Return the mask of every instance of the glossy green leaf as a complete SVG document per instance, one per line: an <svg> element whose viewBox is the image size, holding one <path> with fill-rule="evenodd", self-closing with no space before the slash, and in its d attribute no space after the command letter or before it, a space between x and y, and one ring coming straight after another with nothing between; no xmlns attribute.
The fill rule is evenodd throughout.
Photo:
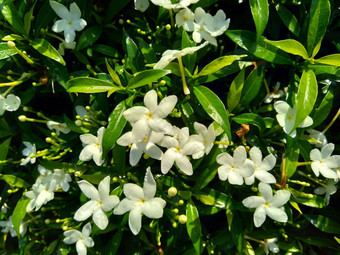
<svg viewBox="0 0 340 255"><path fill-rule="evenodd" d="M255 24L256 28L256 32L258 36L262 35L267 25L269 17L269 11L268 0L249 0L249 2L252 14Z"/></svg>
<svg viewBox="0 0 340 255"><path fill-rule="evenodd" d="M76 50L78 51L85 48L89 46L93 43L98 39L102 32L102 28L97 26L93 26L83 31L78 41L77 42Z"/></svg>
<svg viewBox="0 0 340 255"><path fill-rule="evenodd" d="M109 82L102 80L93 78L83 77L78 77L73 79L72 79L67 82L68 88L67 92L86 93L97 93L109 91L115 87L117 87L115 85Z"/></svg>
<svg viewBox="0 0 340 255"><path fill-rule="evenodd" d="M208 115L221 126L226 133L228 137L229 141L231 141L231 132L230 128L229 117L224 105L217 95L209 89L207 87L203 86L199 85L201 86L195 86L193 90L195 95Z"/></svg>
<svg viewBox="0 0 340 255"><path fill-rule="evenodd" d="M195 183L194 188L195 189L199 190L205 187L206 186L213 180L217 173L217 168L207 168L202 171L202 172L198 177Z"/></svg>
<svg viewBox="0 0 340 255"><path fill-rule="evenodd" d="M157 62L157 58L153 48L152 46L154 45L146 43L142 38L137 38L138 42L138 45L141 51L143 56L146 61L146 63L150 64L155 63Z"/></svg>
<svg viewBox="0 0 340 255"><path fill-rule="evenodd" d="M312 0L311 3L310 12L309 10L310 17L309 21L307 38L306 43L307 43L307 47L306 47L309 54L311 56L314 49L320 41L324 36L325 32L326 32L330 17L331 12L331 8L329 0Z"/></svg>
<svg viewBox="0 0 340 255"><path fill-rule="evenodd" d="M335 66L340 67L340 54L332 54L319 58L320 59L315 59L314 62L318 64L323 64Z"/></svg>
<svg viewBox="0 0 340 255"><path fill-rule="evenodd" d="M192 53L194 54L188 54L182 57L184 66L192 73L194 70L197 57L197 52ZM185 30L186 29L183 29L182 34L182 38L181 45L182 49L189 47L191 47L196 46L195 42L193 42L191 38ZM157 62L156 60L155 62Z"/></svg>
<svg viewBox="0 0 340 255"><path fill-rule="evenodd" d="M24 19L24 25L25 33L28 35L30 31L31 27L32 18L33 16L33 12L35 5L36 2L34 2L34 3L30 10L25 14Z"/></svg>
<svg viewBox="0 0 340 255"><path fill-rule="evenodd" d="M297 37L299 36L300 32L301 29L297 19L291 12L282 5L277 3L275 7L280 18L284 24L288 29L291 32Z"/></svg>
<svg viewBox="0 0 340 255"><path fill-rule="evenodd" d="M122 86L119 76L117 74L112 68L108 62L106 58L105 60L106 66L111 77L114 82L120 86Z"/></svg>
<svg viewBox="0 0 340 255"><path fill-rule="evenodd" d="M302 57L305 59L308 59L308 55L307 51L303 45L299 42L295 40L291 39L285 39L287 40L274 41L266 40L264 41L288 53L301 56Z"/></svg>
<svg viewBox="0 0 340 255"><path fill-rule="evenodd" d="M258 115L254 113L246 113L239 115L232 118L232 120L239 124L252 124L258 127L260 131L263 131L266 127L266 125L261 116Z"/></svg>
<svg viewBox="0 0 340 255"><path fill-rule="evenodd" d="M295 190L291 188L289 190L292 194L291 198L292 200L298 202L296 203L302 204L309 207L318 208L322 208L324 207L326 203L325 199L319 196L311 194L307 194L303 192Z"/></svg>
<svg viewBox="0 0 340 255"><path fill-rule="evenodd" d="M12 2L8 2L2 6L1 12L6 21L17 31L21 34L24 35L26 34L26 31L25 31L23 22L20 17L18 12L18 8Z"/></svg>
<svg viewBox="0 0 340 255"><path fill-rule="evenodd" d="M0 43L0 60L3 59L5 59L18 53L15 51L17 50L9 48L7 44L8 43Z"/></svg>
<svg viewBox="0 0 340 255"><path fill-rule="evenodd" d="M108 56L115 58L120 58L121 56L121 55L118 50L112 47L106 45L100 44L96 44L93 46L93 50L102 54Z"/></svg>
<svg viewBox="0 0 340 255"><path fill-rule="evenodd" d="M66 64L64 60L60 54L47 40L40 38L41 39L37 39L32 42L31 43L32 46L41 54L45 56L58 62L63 65L67 65Z"/></svg>
<svg viewBox="0 0 340 255"><path fill-rule="evenodd" d="M333 104L334 95L332 90L331 90L327 92L327 93L324 97L319 106L314 112L311 116L313 120L313 124L312 127L315 127L321 124L326 119L330 112L332 108Z"/></svg>
<svg viewBox="0 0 340 255"><path fill-rule="evenodd" d="M126 88L133 89L149 84L151 84L152 82L156 82L159 79L170 73L170 71L169 70L149 69L150 70L145 70L138 73L130 80Z"/></svg>
<svg viewBox="0 0 340 255"><path fill-rule="evenodd" d="M196 254L201 254L202 250L201 228L201 225L198 211L192 199L189 199L186 208L187 223L186 224L188 234L192 242L196 252Z"/></svg>
<svg viewBox="0 0 340 255"><path fill-rule="evenodd" d="M29 197L23 196L18 202L15 207L12 216L12 221L13 225L18 237L20 238L20 230L19 232L20 226L20 222L25 218L26 212L26 208L31 199L27 198Z"/></svg>
<svg viewBox="0 0 340 255"><path fill-rule="evenodd" d="M109 255L113 255L117 254L119 247L121 243L123 236L123 232L121 231L117 231L119 232L116 232L110 241L105 246L105 254Z"/></svg>
<svg viewBox="0 0 340 255"><path fill-rule="evenodd" d="M326 233L335 234L340 234L340 224L337 222L329 218L322 215L303 214L303 215L307 220L309 222L317 228L322 231Z"/></svg>
<svg viewBox="0 0 340 255"><path fill-rule="evenodd" d="M41 33L41 28L44 28L48 26L57 16L51 7L49 1L45 1L40 3L39 6L39 10L35 16L34 25L35 23L34 31L35 29L35 34L37 34Z"/></svg>
<svg viewBox="0 0 340 255"><path fill-rule="evenodd" d="M318 86L315 74L314 74L313 70L306 70L308 71L303 71L302 76L300 81L296 98L296 114L294 126L292 130L295 130L305 119L311 112L312 111L317 98L318 88Z"/></svg>
<svg viewBox="0 0 340 255"><path fill-rule="evenodd" d="M6 160L9 148L10 147L11 137L9 138L0 144L0 161L2 160ZM0 170L4 167L2 166L4 165L0 164ZM7 125L6 121L5 123L3 123L6 127ZM0 125L0 128L2 128L2 125Z"/></svg>
<svg viewBox="0 0 340 255"><path fill-rule="evenodd" d="M125 40L127 53L128 57L128 62L131 69L133 73L136 73L145 69L145 65L143 57L141 52L137 45L133 40L131 37L127 36Z"/></svg>
<svg viewBox="0 0 340 255"><path fill-rule="evenodd" d="M115 108L110 115L110 121L104 133L103 138L102 144L103 152L102 156L104 159L109 150L111 150L114 145L120 136L126 124L126 120L123 115L123 114L127 107L127 104L133 100L133 96L131 97L130 97L126 100L119 103Z"/></svg>
<svg viewBox="0 0 340 255"><path fill-rule="evenodd" d="M263 59L269 62L280 64L288 65L292 65L293 61L289 55L281 50L273 46L265 44L264 37L261 36L257 38L256 33L250 31L242 30L227 30L226 35L239 46L248 51L258 58Z"/></svg>
<svg viewBox="0 0 340 255"><path fill-rule="evenodd" d="M284 169L286 176L287 180L288 179L293 176L297 168L298 159L299 159L300 150L296 143L296 141L290 137L287 137L287 148L285 154L285 165L284 163L285 169Z"/></svg>
<svg viewBox="0 0 340 255"><path fill-rule="evenodd" d="M243 57L248 56L246 55L229 55L231 56L226 56L220 57L214 60L208 64L199 72L197 76L203 76L212 74L216 72L226 66L230 65L235 61L240 59Z"/></svg>
<svg viewBox="0 0 340 255"><path fill-rule="evenodd" d="M245 79L245 68L243 68L235 78L232 82L229 90L227 98L227 102L228 110L231 112L233 112L238 105L240 101Z"/></svg>
<svg viewBox="0 0 340 255"><path fill-rule="evenodd" d="M241 98L240 102L241 106L246 107L250 104L253 99L255 99L263 85L263 81L265 72L265 67L264 65L260 65L251 72L245 81L243 86Z"/></svg>
<svg viewBox="0 0 340 255"><path fill-rule="evenodd" d="M30 186L27 182L20 178L16 176L12 175L1 175L0 173L0 179L5 181L6 182L12 187L22 188L26 188Z"/></svg>

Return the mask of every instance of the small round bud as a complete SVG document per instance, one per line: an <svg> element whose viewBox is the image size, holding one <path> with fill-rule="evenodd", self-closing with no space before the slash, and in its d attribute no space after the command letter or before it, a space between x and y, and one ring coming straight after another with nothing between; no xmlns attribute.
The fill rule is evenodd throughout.
<svg viewBox="0 0 340 255"><path fill-rule="evenodd" d="M8 41L7 43L9 48L14 49L16 46L16 44L12 41Z"/></svg>
<svg viewBox="0 0 340 255"><path fill-rule="evenodd" d="M68 227L66 226L64 226L62 227L63 231L64 231L68 230Z"/></svg>
<svg viewBox="0 0 340 255"><path fill-rule="evenodd" d="M184 224L187 222L187 216L183 214L181 215L180 215L178 219L179 223Z"/></svg>
<svg viewBox="0 0 340 255"><path fill-rule="evenodd" d="M177 228L178 225L175 221L172 225L173 228Z"/></svg>
<svg viewBox="0 0 340 255"><path fill-rule="evenodd" d="M56 136L56 134L57 133L53 132L52 131L51 136Z"/></svg>
<svg viewBox="0 0 340 255"><path fill-rule="evenodd" d="M91 65L86 65L86 67L88 70L92 69Z"/></svg>
<svg viewBox="0 0 340 255"><path fill-rule="evenodd" d="M52 141L53 140L49 137L46 137L45 141L48 143L51 143Z"/></svg>
<svg viewBox="0 0 340 255"><path fill-rule="evenodd" d="M25 115L21 115L18 117L19 121L24 122L26 121L27 117Z"/></svg>
<svg viewBox="0 0 340 255"><path fill-rule="evenodd" d="M178 204L181 205L185 204L184 203L184 201L183 200L179 200Z"/></svg>
<svg viewBox="0 0 340 255"><path fill-rule="evenodd" d="M22 51L23 53L23 54L27 55L27 52L26 51Z"/></svg>
<svg viewBox="0 0 340 255"><path fill-rule="evenodd" d="M11 81L13 81L13 78L11 76L7 76L6 78Z"/></svg>
<svg viewBox="0 0 340 255"><path fill-rule="evenodd" d="M56 219L56 223L60 223L60 219Z"/></svg>
<svg viewBox="0 0 340 255"><path fill-rule="evenodd" d="M168 190L168 195L171 197L176 196L178 191L177 192L177 188L173 187L170 187Z"/></svg>
<svg viewBox="0 0 340 255"><path fill-rule="evenodd" d="M12 70L8 70L7 73L8 74L10 75L14 73L13 72Z"/></svg>
<svg viewBox="0 0 340 255"><path fill-rule="evenodd" d="M313 194L308 194L307 198L308 197L310 199L314 198L313 197Z"/></svg>
<svg viewBox="0 0 340 255"><path fill-rule="evenodd" d="M173 213L178 214L179 212L178 208L176 208L172 210Z"/></svg>
<svg viewBox="0 0 340 255"><path fill-rule="evenodd" d="M113 177L112 180L114 182L118 182L118 178L117 177Z"/></svg>
<svg viewBox="0 0 340 255"><path fill-rule="evenodd" d="M30 109L26 106L24 106L23 109L24 111L28 111Z"/></svg>
<svg viewBox="0 0 340 255"><path fill-rule="evenodd" d="M126 22L129 24L132 22L128 19Z"/></svg>
<svg viewBox="0 0 340 255"><path fill-rule="evenodd" d="M85 109L88 111L91 109L90 106L86 106Z"/></svg>
<svg viewBox="0 0 340 255"><path fill-rule="evenodd" d="M137 33L141 33L141 29L139 27L137 30Z"/></svg>
<svg viewBox="0 0 340 255"><path fill-rule="evenodd" d="M37 86L37 83L36 82L32 82L32 86Z"/></svg>
<svg viewBox="0 0 340 255"><path fill-rule="evenodd" d="M46 219L45 222L45 224L50 224L51 222L51 220L50 219Z"/></svg>
<svg viewBox="0 0 340 255"><path fill-rule="evenodd" d="M77 126L81 126L82 125L82 121L80 120L76 120L75 123Z"/></svg>
<svg viewBox="0 0 340 255"><path fill-rule="evenodd" d="M168 24L165 26L166 30L169 30L167 31L171 30L171 26L172 25Z"/></svg>
<svg viewBox="0 0 340 255"><path fill-rule="evenodd" d="M76 114L76 119L82 120L81 119L83 118L81 116L77 115Z"/></svg>
<svg viewBox="0 0 340 255"><path fill-rule="evenodd" d="M8 195L9 194L13 193L13 190L9 189L7 191Z"/></svg>
<svg viewBox="0 0 340 255"><path fill-rule="evenodd" d="M156 26L157 31L159 29L161 28L158 26Z"/></svg>
<svg viewBox="0 0 340 255"><path fill-rule="evenodd" d="M118 21L120 25L123 25L124 24L124 20L123 19L119 19L119 21Z"/></svg>
<svg viewBox="0 0 340 255"><path fill-rule="evenodd" d="M161 80L159 83L160 86L162 86L166 85L166 81L165 80Z"/></svg>

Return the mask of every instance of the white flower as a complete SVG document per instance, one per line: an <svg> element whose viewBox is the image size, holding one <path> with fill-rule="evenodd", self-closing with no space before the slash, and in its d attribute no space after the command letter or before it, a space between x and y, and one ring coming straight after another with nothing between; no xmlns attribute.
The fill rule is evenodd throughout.
<svg viewBox="0 0 340 255"><path fill-rule="evenodd" d="M92 215L93 220L96 225L102 230L106 228L108 224L108 218L104 212L112 210L119 202L119 198L114 195L110 195L110 176L106 176L98 185L98 191L94 186L88 182L84 180L78 182L79 187L86 197L92 199L86 203L79 208L74 215L74 219L78 221L84 221Z"/></svg>
<svg viewBox="0 0 340 255"><path fill-rule="evenodd" d="M283 101L278 101L274 103L274 107L278 114L276 116L278 122L281 127L283 128L284 132L294 138L296 135L296 130L293 130L294 124L295 124L296 112L296 106L293 107L295 108L291 108L289 104ZM313 124L313 120L311 117L307 116L300 124L298 127L301 128L307 127L312 125Z"/></svg>
<svg viewBox="0 0 340 255"><path fill-rule="evenodd" d="M12 221L12 214L7 221L0 221L0 227L1 227L5 228L1 230L1 232L6 233L10 232L11 237L16 237L17 235L17 234L14 228ZM22 237L24 236L27 230L27 225L22 221L21 220L19 230L21 238Z"/></svg>
<svg viewBox="0 0 340 255"><path fill-rule="evenodd" d="M265 220L267 215L272 219L281 222L287 222L288 217L283 208L280 207L287 203L290 198L290 192L286 190L281 190L277 191L273 197L271 186L268 184L260 183L258 188L261 196L251 196L247 198L242 201L243 205L249 208L256 208L253 218L255 226L259 227L263 224Z"/></svg>
<svg viewBox="0 0 340 255"><path fill-rule="evenodd" d="M68 191L70 186L69 183L70 181L71 183L71 178L69 174L66 173L62 170L58 169L54 169L54 171L52 175L52 177L56 182L57 187L56 191L60 186L64 192Z"/></svg>
<svg viewBox="0 0 340 255"><path fill-rule="evenodd" d="M329 179L325 185L317 188L314 190L315 194L321 195L325 194L326 204L328 205L330 200L330 196L336 193L337 189L335 185L336 182L334 180L330 179Z"/></svg>
<svg viewBox="0 0 340 255"><path fill-rule="evenodd" d="M41 206L54 199L54 192L56 189L56 180L52 180L48 183L43 184L41 183L37 183L32 186L32 190L25 193L24 195L31 199L26 208L26 211L29 212L35 209L35 211L40 210Z"/></svg>
<svg viewBox="0 0 340 255"><path fill-rule="evenodd" d="M244 182L243 178L250 177L254 172L254 164L251 160L247 159L247 154L244 146L238 146L234 152L233 157L227 153L222 153L217 156L216 162L221 165L218 169L218 173L220 180L224 181L228 179L229 183L237 185L242 185Z"/></svg>
<svg viewBox="0 0 340 255"><path fill-rule="evenodd" d="M175 17L176 23L178 27L183 26L183 27L185 30L190 32L194 30L194 14L191 10L187 8L184 8L178 12Z"/></svg>
<svg viewBox="0 0 340 255"><path fill-rule="evenodd" d="M164 154L161 160L161 172L166 175L175 162L179 169L187 175L193 175L193 168L187 156L192 155L200 151L204 151L204 146L199 140L198 136L194 137L189 137L189 129L187 127L181 128L178 133L178 139L169 136L165 137L162 142L162 146L168 148Z"/></svg>
<svg viewBox="0 0 340 255"><path fill-rule="evenodd" d="M280 82L276 83L276 84L274 88L274 91L266 95L265 99L264 100L265 103L271 103L273 99L277 99L284 96L284 92L281 90L279 90L280 84Z"/></svg>
<svg viewBox="0 0 340 255"><path fill-rule="evenodd" d="M144 125L150 128L154 131L159 132L165 134L173 134L173 128L171 124L164 119L171 113L175 106L177 102L177 96L173 95L169 96L163 98L159 104L157 102L157 94L155 90L149 90L144 97L144 106L135 106L125 111L123 114L126 120L130 122L132 125L136 123L136 125Z"/></svg>
<svg viewBox="0 0 340 255"><path fill-rule="evenodd" d="M227 19L226 21L226 16L223 10L218 10L215 16L209 15L211 14L206 14L204 20L204 24L203 26L206 31L210 33L211 36L216 37L222 34L228 29L230 21L230 19Z"/></svg>
<svg viewBox="0 0 340 255"><path fill-rule="evenodd" d="M204 150L198 152L192 155L194 156L191 156L195 159L197 159L201 157L205 154L208 155L214 144L215 138L216 138L214 129L213 124L209 124L211 125L207 128L203 125L197 122L195 122L194 125L195 130L197 131L199 140L204 146Z"/></svg>
<svg viewBox="0 0 340 255"><path fill-rule="evenodd" d="M90 236L92 228L90 223L88 223L83 227L82 232L81 232L77 230L68 230L63 233L65 237L63 241L67 244L71 244L76 243L76 248L78 255L86 255L87 253L87 248L85 247L92 247L94 246L94 242L92 238Z"/></svg>
<svg viewBox="0 0 340 255"><path fill-rule="evenodd" d="M275 183L276 181L275 177L271 174L267 172L271 170L275 167L276 161L276 157L271 154L267 156L262 160L262 153L260 149L256 147L253 147L250 151L249 153L252 161L253 161L254 165L254 170L255 168L254 174L249 177L246 177L245 180L246 184L249 185L253 184L255 180L255 177L264 183Z"/></svg>
<svg viewBox="0 0 340 255"><path fill-rule="evenodd" d="M65 52L64 50L67 49L75 49L76 45L76 42L73 41L69 42L64 41L60 43L59 44L58 52L63 56L64 56Z"/></svg>
<svg viewBox="0 0 340 255"><path fill-rule="evenodd" d="M129 226L133 234L136 235L140 232L142 225L142 214L149 218L156 219L163 217L163 209L167 203L161 198L155 197L156 191L156 183L152 175L151 171L149 166L146 171L143 188L135 184L127 183L129 184L124 184L123 191L126 197L122 200L114 210L114 214L119 215L129 212Z"/></svg>
<svg viewBox="0 0 340 255"><path fill-rule="evenodd" d="M65 134L68 134L71 130L67 127L66 123L61 123L53 121L48 121L47 123L47 127L51 130L55 130L55 132L58 136L60 133L61 132Z"/></svg>
<svg viewBox="0 0 340 255"><path fill-rule="evenodd" d="M212 44L215 46L217 46L217 42L215 38L204 28L205 22L206 16L207 18L207 14L201 7L197 7L195 11L194 16L195 21L193 35L192 33L193 39L196 43L200 43L202 40L203 39Z"/></svg>
<svg viewBox="0 0 340 255"><path fill-rule="evenodd" d="M30 142L23 142L23 143L26 147L22 152L23 155L26 156L26 159L21 162L20 165L26 165L29 161L32 165L33 164L36 162L36 158L34 157L36 154L36 149L35 144L31 144Z"/></svg>
<svg viewBox="0 0 340 255"><path fill-rule="evenodd" d="M8 204L7 206L6 202L4 202L1 207L1 211L5 214L6 214L8 209L9 209ZM0 205L2 201L2 197L0 197Z"/></svg>
<svg viewBox="0 0 340 255"><path fill-rule="evenodd" d="M66 43L69 43L74 41L75 37L75 31L81 31L87 24L85 20L81 18L81 12L79 8L75 2L70 5L70 10L69 10L63 5L55 1L50 1L50 4L52 8L61 19L56 21L51 29L55 32L63 32L64 30L64 35Z"/></svg>
<svg viewBox="0 0 340 255"><path fill-rule="evenodd" d="M314 129L310 129L306 131L310 134L308 135L316 141L309 141L309 143L314 144L316 148L321 148L327 144L327 139L323 132L318 131Z"/></svg>
<svg viewBox="0 0 340 255"><path fill-rule="evenodd" d="M163 53L161 58L156 64L153 68L156 69L164 69L170 62L179 57L182 57L188 54L193 54L210 43L206 42L198 46L192 47L188 47L181 50L167 50Z"/></svg>
<svg viewBox="0 0 340 255"><path fill-rule="evenodd" d="M3 115L6 110L5 107L4 103L5 99L1 94L0 96L0 116Z"/></svg>
<svg viewBox="0 0 340 255"><path fill-rule="evenodd" d="M310 157L313 162L312 161L311 167L315 175L318 177L320 173L325 177L328 178L332 179L336 179L339 177L334 169L340 167L340 155L335 155L331 156L331 155L334 150L334 143L330 143L321 148L321 152L317 149L313 149L310 153Z"/></svg>
<svg viewBox="0 0 340 255"><path fill-rule="evenodd" d="M218 148L223 149L224 149L228 148L229 142L229 141L228 137L226 133L224 133L221 138L220 141L220 145L219 143Z"/></svg>
<svg viewBox="0 0 340 255"><path fill-rule="evenodd" d="M200 0L179 0L179 2L174 4L172 4L171 0L151 0L152 3L156 5L160 6L166 9L179 9L184 8L190 5L191 4L196 3Z"/></svg>
<svg viewBox="0 0 340 255"><path fill-rule="evenodd" d="M19 107L21 103L21 101L19 97L12 94L9 94L4 101L4 106L7 111L16 111Z"/></svg>
<svg viewBox="0 0 340 255"><path fill-rule="evenodd" d="M123 146L127 146L131 144L129 160L130 164L134 166L138 163L143 153L144 153L151 157L155 159L160 160L163 154L163 152L155 145L163 139L164 135L160 133L152 131L148 126L141 122L137 122L133 127L132 131L128 132L123 135L117 140L117 144Z"/></svg>
<svg viewBox="0 0 340 255"><path fill-rule="evenodd" d="M140 11L142 12L146 11L146 10L149 6L149 0L134 0L135 8L135 9Z"/></svg>
<svg viewBox="0 0 340 255"><path fill-rule="evenodd" d="M103 135L106 127L102 127L98 129L97 133L97 137L91 134L84 134L80 135L80 139L82 142L84 147L79 156L80 161L88 161L92 159L93 159L97 166L98 166L102 165L104 161L102 159L102 143Z"/></svg>
<svg viewBox="0 0 340 255"><path fill-rule="evenodd" d="M264 242L264 248L266 255L268 255L270 251L274 253L278 253L279 252L279 248L275 243L277 240L277 238L272 238L268 239L265 239Z"/></svg>

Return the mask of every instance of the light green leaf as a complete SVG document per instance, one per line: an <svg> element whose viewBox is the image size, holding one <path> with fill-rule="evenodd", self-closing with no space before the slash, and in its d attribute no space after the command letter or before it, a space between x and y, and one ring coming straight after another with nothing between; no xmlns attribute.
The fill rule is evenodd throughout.
<svg viewBox="0 0 340 255"><path fill-rule="evenodd" d="M127 86L128 89L133 89L146 85L150 83L155 82L159 79L166 75L170 73L170 71L168 70L148 69L150 70L145 70L138 73L130 80Z"/></svg>
<svg viewBox="0 0 340 255"><path fill-rule="evenodd" d="M128 63L133 73L136 73L145 69L145 66L144 59L140 50L137 45L133 40L131 37L127 36L125 40L127 53L128 57Z"/></svg>
<svg viewBox="0 0 340 255"><path fill-rule="evenodd" d="M27 182L20 178L16 176L12 175L4 175L0 174L0 179L4 180L6 182L12 187L22 188L26 188L30 186Z"/></svg>
<svg viewBox="0 0 340 255"><path fill-rule="evenodd" d="M28 35L30 31L32 18L33 16L33 12L36 2L34 2L34 3L30 10L25 14L24 19L24 28L27 35Z"/></svg>
<svg viewBox="0 0 340 255"><path fill-rule="evenodd" d="M117 74L112 68L108 62L106 58L105 59L106 66L108 70L110 75L114 82L120 86L122 86L119 76Z"/></svg>
<svg viewBox="0 0 340 255"><path fill-rule="evenodd" d="M305 119L311 112L312 111L317 98L318 88L318 86L315 74L314 74L313 70L306 70L308 71L303 71L302 76L300 81L296 98L296 116L294 126L292 130L295 130Z"/></svg>
<svg viewBox="0 0 340 255"><path fill-rule="evenodd" d="M328 26L331 12L331 8L329 0L312 0L310 10L309 12L310 16L308 28L307 41L306 39L307 45L307 50L310 56L312 55L314 49L320 41L323 38Z"/></svg>
<svg viewBox="0 0 340 255"><path fill-rule="evenodd" d="M246 113L239 115L232 118L232 120L239 124L252 124L258 127L260 131L263 131L266 127L266 125L262 118L258 115L254 113Z"/></svg>
<svg viewBox="0 0 340 255"><path fill-rule="evenodd" d="M252 14L255 24L256 28L256 32L257 36L261 36L264 31L267 25L269 17L269 11L268 0L249 0L249 2Z"/></svg>
<svg viewBox="0 0 340 255"><path fill-rule="evenodd" d="M93 26L83 31L78 41L77 42L76 50L78 51L85 48L89 46L93 43L98 39L102 32L102 28L97 26Z"/></svg>
<svg viewBox="0 0 340 255"><path fill-rule="evenodd" d="M244 83L245 79L245 68L243 68L235 78L232 82L229 90L227 98L227 102L228 110L231 112L238 106L241 96Z"/></svg>
<svg viewBox="0 0 340 255"><path fill-rule="evenodd" d="M41 39L37 39L32 42L31 43L31 44L38 52L47 57L56 61L65 66L66 64L64 60L60 54L49 42L44 39L40 38Z"/></svg>
<svg viewBox="0 0 340 255"><path fill-rule="evenodd" d="M203 76L215 73L216 72L226 66L230 65L235 61L247 56L248 55L229 55L231 56L226 56L220 57L214 60L205 66L197 76Z"/></svg>
<svg viewBox="0 0 340 255"><path fill-rule="evenodd" d="M17 50L9 48L7 44L8 43L0 43L0 60L3 59L5 59L18 53L15 51Z"/></svg>
<svg viewBox="0 0 340 255"><path fill-rule="evenodd" d="M98 79L85 77L78 77L73 79L72 79L67 82L68 88L67 92L86 93L97 93L109 91L116 87L115 85L109 82Z"/></svg>
<svg viewBox="0 0 340 255"><path fill-rule="evenodd" d="M260 65L251 72L245 81L243 87L240 102L241 106L246 107L248 107L252 100L254 100L258 94L260 90L263 83L265 72L265 67L264 65Z"/></svg>
<svg viewBox="0 0 340 255"><path fill-rule="evenodd" d="M271 41L266 39L265 42L266 42L288 53L301 56L302 57L305 59L308 59L308 55L307 51L303 45L299 42L295 40L291 39L289 39L278 41Z"/></svg>
<svg viewBox="0 0 340 255"><path fill-rule="evenodd" d="M202 250L201 228L201 225L198 211L192 199L189 199L186 208L187 223L186 224L188 234L192 242L196 252L196 254L201 254Z"/></svg>
<svg viewBox="0 0 340 255"><path fill-rule="evenodd" d="M287 147L285 155L285 163L284 165L285 169L284 169L287 180L288 179L293 176L297 168L298 159L299 159L300 150L295 141L295 140L290 137L287 137Z"/></svg>
<svg viewBox="0 0 340 255"><path fill-rule="evenodd" d="M20 17L18 11L17 12L18 8L11 2L8 2L2 6L1 12L3 16L10 25L21 34L24 35L26 35L26 31L25 31L23 22Z"/></svg>
<svg viewBox="0 0 340 255"><path fill-rule="evenodd" d="M282 5L277 3L275 7L280 18L284 24L288 29L290 31L297 37L298 37L301 29L300 28L297 18L287 9Z"/></svg>
<svg viewBox="0 0 340 255"><path fill-rule="evenodd" d="M221 126L226 133L228 137L229 141L231 141L231 132L230 128L229 117L224 105L217 95L209 89L207 87L199 85L200 86L195 86L193 89L195 95L208 115Z"/></svg>
<svg viewBox="0 0 340 255"><path fill-rule="evenodd" d="M340 54L332 54L319 58L320 59L315 59L314 62L318 64L323 64L335 66L340 67Z"/></svg>
<svg viewBox="0 0 340 255"><path fill-rule="evenodd" d="M333 103L334 95L332 90L329 90L321 102L319 106L314 112L312 116L311 116L313 120L313 124L310 128L315 127L319 125L326 119L330 112L332 108Z"/></svg>
<svg viewBox="0 0 340 255"><path fill-rule="evenodd" d="M303 214L304 217L313 225L320 230L326 233L335 234L340 234L340 224L336 222L336 221L322 215Z"/></svg>
<svg viewBox="0 0 340 255"><path fill-rule="evenodd" d="M17 203L12 215L12 221L13 225L18 237L20 238L20 230L19 232L20 226L20 222L25 218L26 212L26 208L28 204L30 201L30 199L25 196L23 196Z"/></svg>

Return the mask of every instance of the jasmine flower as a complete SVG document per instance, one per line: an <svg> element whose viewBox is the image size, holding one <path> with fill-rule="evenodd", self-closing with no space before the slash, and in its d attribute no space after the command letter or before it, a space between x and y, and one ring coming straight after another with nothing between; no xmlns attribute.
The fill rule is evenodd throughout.
<svg viewBox="0 0 340 255"><path fill-rule="evenodd" d="M94 246L94 242L92 238L90 236L92 228L90 223L88 223L83 227L82 232L75 230L74 229L65 231L64 234L65 237L63 241L67 244L71 244L76 243L76 248L78 255L86 255L87 253L87 247L92 247Z"/></svg>
<svg viewBox="0 0 340 255"><path fill-rule="evenodd" d="M319 187L314 190L315 194L321 195L325 194L325 196L326 204L328 205L330 200L330 196L336 193L337 189L335 185L336 183L333 179L329 179L325 185Z"/></svg>
<svg viewBox="0 0 340 255"><path fill-rule="evenodd" d="M88 161L92 159L93 159L97 166L98 166L102 165L104 161L102 159L102 143L103 135L106 127L102 127L98 129L97 133L97 137L91 134L84 134L80 135L80 139L82 142L84 147L79 156L79 159L83 161Z"/></svg>
<svg viewBox="0 0 340 255"><path fill-rule="evenodd" d="M36 158L34 157L36 154L36 149L35 144L31 144L30 142L23 142L23 143L26 147L27 148L23 149L22 154L27 157L19 164L21 165L25 165L30 162L32 164L34 164L36 162Z"/></svg>
<svg viewBox="0 0 340 255"><path fill-rule="evenodd" d="M61 123L53 121L49 121L46 123L48 128L51 130L55 130L55 132L58 136L60 133L61 132L65 134L68 134L71 130L67 127L66 123Z"/></svg>

